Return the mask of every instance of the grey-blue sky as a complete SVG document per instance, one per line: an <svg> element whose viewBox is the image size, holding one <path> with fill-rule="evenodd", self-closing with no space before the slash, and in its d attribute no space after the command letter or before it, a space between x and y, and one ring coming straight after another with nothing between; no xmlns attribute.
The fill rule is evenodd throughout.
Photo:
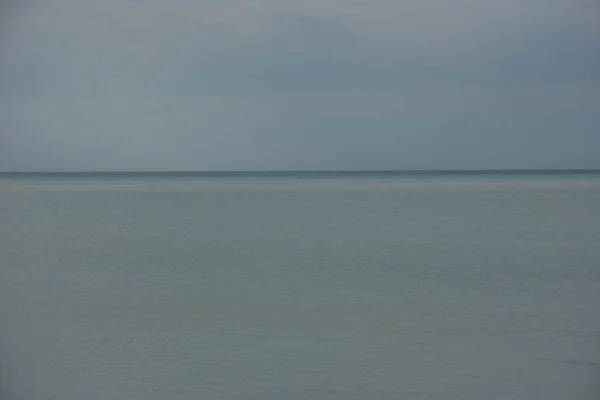
<svg viewBox="0 0 600 400"><path fill-rule="evenodd" d="M307 0L302 2L286 0L218 0L127 1L31 0L3 6L0 31L0 101L2 113L0 164L1 170L96 169L323 169L600 168L600 7L592 2L559 0L458 0L451 2L443 0Z"/></svg>

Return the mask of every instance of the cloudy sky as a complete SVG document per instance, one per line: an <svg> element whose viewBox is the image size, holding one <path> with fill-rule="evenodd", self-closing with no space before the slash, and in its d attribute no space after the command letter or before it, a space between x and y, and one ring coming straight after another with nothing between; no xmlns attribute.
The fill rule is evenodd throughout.
<svg viewBox="0 0 600 400"><path fill-rule="evenodd" d="M561 168L600 168L600 2L591 0L22 0L0 0L0 170L205 170Z"/></svg>

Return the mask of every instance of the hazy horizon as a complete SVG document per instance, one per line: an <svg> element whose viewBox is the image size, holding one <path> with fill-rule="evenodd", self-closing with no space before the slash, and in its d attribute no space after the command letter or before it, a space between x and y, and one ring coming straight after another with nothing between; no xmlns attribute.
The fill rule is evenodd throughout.
<svg viewBox="0 0 600 400"><path fill-rule="evenodd" d="M165 169L129 170L112 170L108 169L104 170L0 170L0 175L23 174L135 174L196 174L200 175L207 174L239 174L243 175L262 174L325 174L329 173L336 174L351 174L355 173L362 174L376 174L380 173L387 174L410 174L431 173L435 174L470 173L553 173L571 172L600 173L600 168L563 168L561 169L386 169L382 170L372 169L351 169L335 170L331 169L325 170L306 169L300 170L285 169L279 170L270 169L258 170L187 170Z"/></svg>

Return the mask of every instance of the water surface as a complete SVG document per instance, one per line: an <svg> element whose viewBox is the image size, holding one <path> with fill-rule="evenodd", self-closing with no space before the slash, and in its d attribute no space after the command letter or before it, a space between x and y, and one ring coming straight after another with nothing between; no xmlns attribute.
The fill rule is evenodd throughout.
<svg viewBox="0 0 600 400"><path fill-rule="evenodd" d="M176 176L152 175L3 176L0 180L0 339L0 389L5 397L19 399L425 399L599 399L600 393L600 318L598 310L600 279L600 175L591 173L565 174L396 175L392 174L307 176L281 175Z"/></svg>

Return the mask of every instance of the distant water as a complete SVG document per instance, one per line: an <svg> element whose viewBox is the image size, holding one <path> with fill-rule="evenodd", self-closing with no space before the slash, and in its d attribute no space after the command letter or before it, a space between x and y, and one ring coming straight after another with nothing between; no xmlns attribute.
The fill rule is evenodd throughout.
<svg viewBox="0 0 600 400"><path fill-rule="evenodd" d="M32 400L263 399L430 399L493 400L518 399L600 399L600 173L580 171L575 173L367 174L184 174L0 175L0 398Z"/></svg>

